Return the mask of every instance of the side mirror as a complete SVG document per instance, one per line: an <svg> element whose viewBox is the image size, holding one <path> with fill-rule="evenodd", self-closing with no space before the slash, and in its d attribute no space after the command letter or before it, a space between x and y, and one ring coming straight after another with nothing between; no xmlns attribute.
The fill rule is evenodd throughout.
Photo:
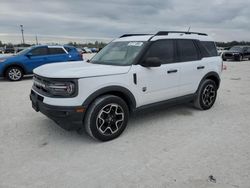
<svg viewBox="0 0 250 188"><path fill-rule="evenodd" d="M141 64L141 66L146 67L160 67L161 65L162 63L163 65L163 61L156 57L149 57L151 58L146 58Z"/></svg>
<svg viewBox="0 0 250 188"><path fill-rule="evenodd" d="M25 55L30 58L32 55L32 54L33 53L29 52Z"/></svg>

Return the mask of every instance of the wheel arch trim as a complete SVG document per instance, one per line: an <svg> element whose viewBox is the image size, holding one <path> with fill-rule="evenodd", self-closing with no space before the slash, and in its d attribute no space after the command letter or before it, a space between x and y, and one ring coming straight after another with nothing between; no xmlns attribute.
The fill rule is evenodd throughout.
<svg viewBox="0 0 250 188"><path fill-rule="evenodd" d="M219 74L216 72L212 71L212 72L207 73L201 80L197 89L196 94L199 89L201 85L204 81L205 80L208 78L214 77L216 80L215 81L217 85L217 90L219 88L221 79L220 78Z"/></svg>
<svg viewBox="0 0 250 188"><path fill-rule="evenodd" d="M122 98L127 103L130 110L132 110L136 108L136 100L134 96L131 91L130 91L126 88L122 86L117 86L113 85L115 86L109 86L101 88L97 90L87 97L83 103L83 107L84 105L87 109L91 103L98 97L107 94L112 94ZM121 95L123 96L120 96Z"/></svg>
<svg viewBox="0 0 250 188"><path fill-rule="evenodd" d="M23 72L25 75L27 71L24 66L17 62L9 64L8 64L4 67L3 72L3 74L5 74L8 68L11 67L20 67L23 71Z"/></svg>

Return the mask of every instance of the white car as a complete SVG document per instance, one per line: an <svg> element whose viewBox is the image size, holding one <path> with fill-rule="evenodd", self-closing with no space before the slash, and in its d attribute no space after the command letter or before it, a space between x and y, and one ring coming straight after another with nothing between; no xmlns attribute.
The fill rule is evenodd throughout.
<svg viewBox="0 0 250 188"><path fill-rule="evenodd" d="M216 99L217 93L220 83L220 77L223 66L222 60L218 55L215 44L212 38L203 33L185 32L175 32L163 31L153 35L127 34L111 42L91 59L89 63L60 63L45 65L34 70L34 83L31 91L30 98L34 109L41 112L53 120L62 127L68 130L80 130L85 129L90 136L101 141L107 141L118 137L126 127L130 114L140 109L156 107L158 105L181 101L186 102L193 102L195 107L204 110L210 109L213 105Z"/></svg>

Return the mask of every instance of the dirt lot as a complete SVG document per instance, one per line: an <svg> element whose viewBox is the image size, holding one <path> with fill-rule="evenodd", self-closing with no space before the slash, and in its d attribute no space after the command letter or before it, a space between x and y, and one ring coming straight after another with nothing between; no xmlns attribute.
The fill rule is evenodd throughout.
<svg viewBox="0 0 250 188"><path fill-rule="evenodd" d="M250 188L250 61L243 62L227 62L228 70L224 72L221 86L215 106L210 111L202 111L196 110L189 106L182 105L153 112L140 114L130 120L129 124L122 136L113 141L102 143L92 140L88 136L62 130L53 122L40 113L36 113L31 107L29 96L32 81L30 77L20 82L10 82L0 79L0 188L6 188L19 187L23 188L46 187L101 187L132 187L163 187L186 188L193 187L202 188L206 187L217 188ZM209 178L210 174L214 177Z"/></svg>

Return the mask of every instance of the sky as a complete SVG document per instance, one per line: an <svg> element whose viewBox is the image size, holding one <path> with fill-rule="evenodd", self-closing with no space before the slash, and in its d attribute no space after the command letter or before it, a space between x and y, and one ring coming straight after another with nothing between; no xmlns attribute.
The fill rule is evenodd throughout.
<svg viewBox="0 0 250 188"><path fill-rule="evenodd" d="M191 26L191 31L208 33L217 41L226 41L241 40L250 41L250 0L153 0L0 0L0 41L16 43L21 43L21 37L20 24L24 26L25 43L35 43L35 36L37 35L39 43L66 43L70 41L79 42L83 42L102 41L107 42L125 33L155 33L161 30L177 30L186 31Z"/></svg>

